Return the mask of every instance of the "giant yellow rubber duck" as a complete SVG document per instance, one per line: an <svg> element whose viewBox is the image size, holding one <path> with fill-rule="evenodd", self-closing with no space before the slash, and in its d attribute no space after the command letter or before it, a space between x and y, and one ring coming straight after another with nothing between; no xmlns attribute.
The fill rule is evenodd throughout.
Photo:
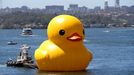
<svg viewBox="0 0 134 75"><path fill-rule="evenodd" d="M92 53L84 46L83 41L85 35L84 34L84 28L80 20L73 16L67 15L60 15L58 16L57 16L51 20L48 26L47 32L48 34L48 40L44 41L40 46L35 52L35 58L37 65L39 69L39 70L48 71L74 71L85 70L88 65L90 62L92 58Z"/></svg>

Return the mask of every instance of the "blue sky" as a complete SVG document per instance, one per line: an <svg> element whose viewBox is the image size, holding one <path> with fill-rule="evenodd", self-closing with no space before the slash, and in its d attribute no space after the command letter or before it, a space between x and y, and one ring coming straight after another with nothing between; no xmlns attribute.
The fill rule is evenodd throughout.
<svg viewBox="0 0 134 75"><path fill-rule="evenodd" d="M19 7L24 6L24 5L29 7L32 8L45 8L46 5L64 5L65 7L65 9L69 7L69 4L79 4L79 6L87 6L89 8L94 8L96 6L101 6L103 9L104 5L104 2L105 0L2 0L2 7L5 7L3 8L7 7L7 6L12 8L13 7ZM130 6L134 5L134 0L120 0L120 5L125 5ZM110 6L114 6L115 0L107 0L108 1Z"/></svg>

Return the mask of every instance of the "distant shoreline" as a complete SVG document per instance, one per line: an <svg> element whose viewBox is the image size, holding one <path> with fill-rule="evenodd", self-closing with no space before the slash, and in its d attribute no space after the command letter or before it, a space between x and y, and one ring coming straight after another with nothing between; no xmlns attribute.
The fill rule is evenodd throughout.
<svg viewBox="0 0 134 75"><path fill-rule="evenodd" d="M92 28L90 29L97 28L134 28L134 27L83 27L86 28ZM1 29L24 29L22 28L0 28ZM34 28L30 27L33 29L48 29L46 28Z"/></svg>

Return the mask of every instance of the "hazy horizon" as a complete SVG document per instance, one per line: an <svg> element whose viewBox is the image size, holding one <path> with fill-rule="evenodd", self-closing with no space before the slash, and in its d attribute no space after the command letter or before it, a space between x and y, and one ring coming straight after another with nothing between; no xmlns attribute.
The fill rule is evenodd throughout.
<svg viewBox="0 0 134 75"><path fill-rule="evenodd" d="M2 8L10 7L11 8L24 6L28 6L30 8L45 8L46 5L64 5L66 10L69 6L69 4L78 4L80 6L85 6L89 8L94 8L96 6L101 6L102 9L104 6L104 1L107 1L105 0L93 0L95 1L89 0L1 0L2 2L1 1ZM130 6L134 5L134 0L120 0L120 6L127 5L125 6ZM114 6L115 4L115 0L107 0L109 5L110 6Z"/></svg>

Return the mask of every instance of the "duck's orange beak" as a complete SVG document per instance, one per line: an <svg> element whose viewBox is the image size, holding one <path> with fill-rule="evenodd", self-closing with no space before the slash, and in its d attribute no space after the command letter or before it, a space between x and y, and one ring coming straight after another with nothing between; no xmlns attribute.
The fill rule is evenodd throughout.
<svg viewBox="0 0 134 75"><path fill-rule="evenodd" d="M67 40L72 41L81 41L82 40L82 36L81 36L77 33L73 33L71 36L67 37Z"/></svg>

